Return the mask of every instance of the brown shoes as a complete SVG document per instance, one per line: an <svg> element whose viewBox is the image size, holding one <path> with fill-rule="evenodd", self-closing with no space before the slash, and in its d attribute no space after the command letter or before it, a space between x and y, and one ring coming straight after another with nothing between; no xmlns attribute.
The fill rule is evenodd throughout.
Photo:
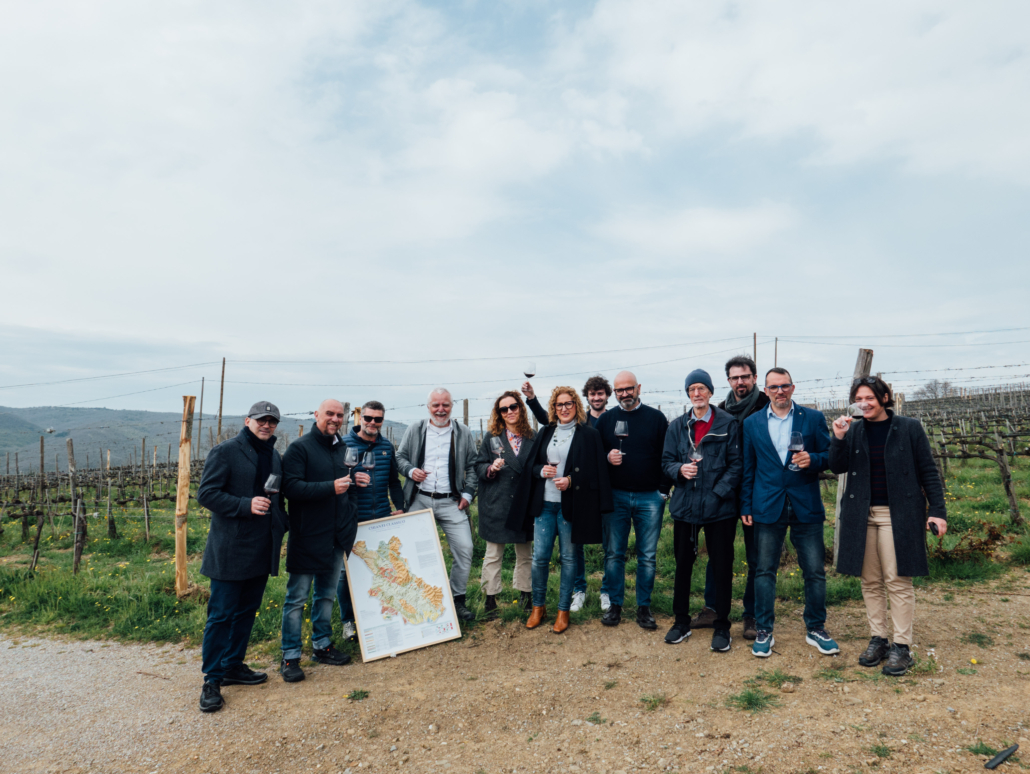
<svg viewBox="0 0 1030 774"><path fill-rule="evenodd" d="M546 606L533 606L531 614L527 622L526 627L529 629L533 629L539 626L542 622L546 614Z"/></svg>
<svg viewBox="0 0 1030 774"><path fill-rule="evenodd" d="M555 634L560 634L567 630L570 624L570 615L569 611L565 611L559 610L556 617L555 623L552 630Z"/></svg>
<svg viewBox="0 0 1030 774"><path fill-rule="evenodd" d="M690 629L710 628L714 628L714 624L717 617L716 611L711 608L703 607L699 614L690 621Z"/></svg>

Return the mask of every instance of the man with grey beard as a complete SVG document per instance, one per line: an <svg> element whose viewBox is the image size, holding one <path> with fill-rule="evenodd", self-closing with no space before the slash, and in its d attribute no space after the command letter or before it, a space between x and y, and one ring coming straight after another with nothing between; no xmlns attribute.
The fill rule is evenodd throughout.
<svg viewBox="0 0 1030 774"><path fill-rule="evenodd" d="M397 449L396 456L399 472L405 477L404 492L407 511L431 509L447 538L453 561L449 579L457 615L461 620L470 621L476 616L466 607L466 589L473 556L473 542L468 510L477 490L478 483L475 468L477 450L471 431L464 425L451 419L453 403L450 392L444 388L436 388L428 396L429 417L415 422L408 427Z"/></svg>

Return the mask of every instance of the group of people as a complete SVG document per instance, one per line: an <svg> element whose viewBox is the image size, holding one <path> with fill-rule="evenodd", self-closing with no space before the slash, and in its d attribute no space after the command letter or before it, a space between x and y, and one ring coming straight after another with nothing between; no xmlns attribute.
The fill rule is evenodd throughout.
<svg viewBox="0 0 1030 774"><path fill-rule="evenodd" d="M268 677L242 662L268 577L278 573L282 540L287 531L287 590L282 619L282 679L302 681L302 611L311 594L312 659L323 664L346 665L351 658L333 645L331 621L334 599L338 599L345 638L356 635L343 558L353 547L358 522L430 508L445 536L452 559L449 583L458 619L475 619L466 599L474 545L469 511L478 495L478 533L486 543L481 577L486 617L497 616L505 547L514 548L513 584L532 630L547 620L547 584L556 540L560 559L559 591L552 632L563 633L587 598L584 545L601 545L605 559L599 594L603 626L619 626L625 602L625 564L631 530L636 538L635 620L646 631L658 626L651 609L658 546L666 504L672 519L676 568L669 644L682 643L697 628L712 628L711 650L730 651L736 524L742 524L747 573L743 596L743 634L756 658L773 653L777 570L788 529L803 577L805 641L823 655L840 651L826 627L825 514L819 487L820 471L848 474L840 509L838 572L860 576L872 637L859 662L897 676L912 666L913 576L928 574L924 530L947 531L943 488L920 422L894 415L890 388L878 376L854 381L850 399L863 407L862 418L840 417L829 428L822 412L793 402L794 386L786 368L771 368L760 390L754 360L741 355L726 362L729 396L714 406L715 385L706 370L693 370L684 382L691 409L670 423L664 413L641 402L641 385L633 373L591 377L581 390L559 385L543 407L529 381L494 400L486 432L478 444L468 426L451 418L453 400L447 389L436 389L427 397L428 417L410 424L396 448L381 432L386 410L377 400L364 404L353 428L340 401L323 400L310 430L279 455L274 446L280 411L268 401L252 405L241 433L208 453L197 501L213 513L201 572L212 580L203 647L202 711L222 709L221 685L263 683ZM692 619L688 597L702 530L708 557L703 607ZM267 486L269 475L282 477L277 492ZM894 635L888 630L888 599Z"/></svg>

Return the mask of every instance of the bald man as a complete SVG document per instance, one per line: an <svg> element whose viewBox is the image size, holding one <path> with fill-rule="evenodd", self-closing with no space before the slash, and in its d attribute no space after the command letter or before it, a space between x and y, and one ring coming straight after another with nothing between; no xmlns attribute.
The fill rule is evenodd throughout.
<svg viewBox="0 0 1030 774"><path fill-rule="evenodd" d="M642 404L640 400L641 386L633 373L624 370L615 377L613 388L618 405L602 414L596 423L608 460L608 470L613 492L614 512L602 514L602 531L605 554L605 570L601 588L602 624L616 627L620 622L624 602L626 554L630 529L635 532L637 557L636 580L636 622L642 628L655 631L657 624L650 610L656 570L656 555L665 505L671 483L665 475L661 463L668 421L661 411ZM626 423L627 435L615 436L620 423Z"/></svg>
<svg viewBox="0 0 1030 774"><path fill-rule="evenodd" d="M346 447L338 433L346 420L342 404L333 398L323 401L315 412L315 421L310 431L291 443L283 457L283 492L287 498L290 528L287 552L287 570L290 574L283 608L281 676L285 682L299 682L306 676L301 668L303 610L314 585L314 597L311 608L313 659L320 663L336 666L350 663L350 656L335 649L332 640L331 617L345 552L350 553L356 534L358 513L349 495L351 480L344 462Z"/></svg>

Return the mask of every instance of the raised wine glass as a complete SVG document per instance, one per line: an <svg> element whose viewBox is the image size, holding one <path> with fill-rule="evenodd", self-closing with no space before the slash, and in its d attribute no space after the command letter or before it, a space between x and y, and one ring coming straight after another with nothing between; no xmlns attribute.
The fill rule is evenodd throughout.
<svg viewBox="0 0 1030 774"><path fill-rule="evenodd" d="M796 453L804 451L804 445L802 433L798 432L792 432L788 448L789 452ZM792 462L787 469L796 472L802 470L799 466Z"/></svg>
<svg viewBox="0 0 1030 774"><path fill-rule="evenodd" d="M270 497L280 491L281 476L277 474L270 474L264 484L264 492Z"/></svg>
<svg viewBox="0 0 1030 774"><path fill-rule="evenodd" d="M536 373L536 363L531 361L526 363L525 363L523 372L527 379L530 379L534 377Z"/></svg>
<svg viewBox="0 0 1030 774"><path fill-rule="evenodd" d="M619 451L622 455L622 439L629 436L629 429L627 421L616 421L614 433L619 440Z"/></svg>
<svg viewBox="0 0 1030 774"><path fill-rule="evenodd" d="M860 419L864 417L864 412L867 408L869 404L859 402L849 404L847 411L849 416L853 419Z"/></svg>

